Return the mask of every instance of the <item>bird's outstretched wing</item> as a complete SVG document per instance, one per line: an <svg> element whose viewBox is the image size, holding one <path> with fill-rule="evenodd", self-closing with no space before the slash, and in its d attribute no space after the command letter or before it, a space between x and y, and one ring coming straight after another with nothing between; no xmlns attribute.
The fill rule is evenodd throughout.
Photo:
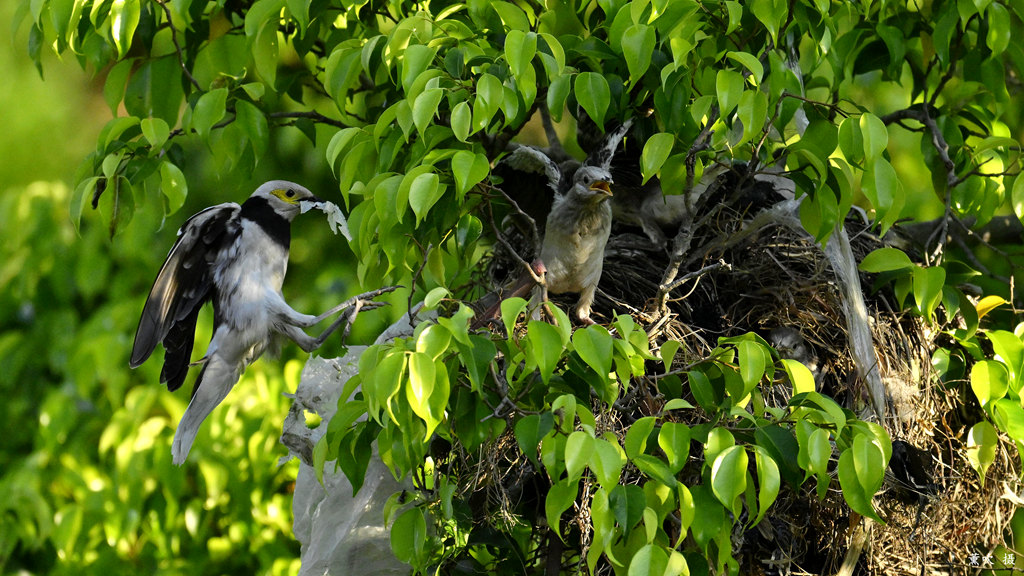
<svg viewBox="0 0 1024 576"><path fill-rule="evenodd" d="M598 166L605 170L609 170L613 159L623 139L633 124L631 117L621 124L616 128L607 132L594 149L589 152L585 165Z"/></svg>
<svg viewBox="0 0 1024 576"><path fill-rule="evenodd" d="M170 391L180 387L186 376L194 341L195 328L199 310L211 297L213 282L212 266L219 250L239 234L238 216L241 208L235 203L225 203L202 210L187 220L180 229L178 237L159 273L150 292L141 316L135 339L130 362L132 368L139 367L152 353L161 341L167 351L160 382L166 382Z"/></svg>
<svg viewBox="0 0 1024 576"><path fill-rule="evenodd" d="M535 178L540 177L541 186L546 185L554 192L558 192L558 186L562 175L558 165L544 152L531 146L520 145L500 161L497 168L501 169L506 168L516 172L528 174Z"/></svg>
<svg viewBox="0 0 1024 576"><path fill-rule="evenodd" d="M530 146L515 145L514 149L499 161L492 172L503 179L500 187L520 208L534 220L538 230L542 230L551 206L553 198L558 195L562 189L561 183L563 172L558 164L542 150Z"/></svg>

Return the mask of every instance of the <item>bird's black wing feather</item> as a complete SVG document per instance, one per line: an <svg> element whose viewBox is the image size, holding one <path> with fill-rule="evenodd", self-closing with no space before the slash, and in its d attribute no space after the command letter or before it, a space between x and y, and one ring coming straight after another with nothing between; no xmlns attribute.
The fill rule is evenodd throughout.
<svg viewBox="0 0 1024 576"><path fill-rule="evenodd" d="M500 160L492 172L503 179L500 187L520 208L534 219L538 227L542 228L554 196L558 193L561 176L560 167L541 150L528 146L518 146L509 154Z"/></svg>
<svg viewBox="0 0 1024 576"><path fill-rule="evenodd" d="M204 303L210 299L213 282L212 266L219 250L229 242L233 242L239 231L238 217L240 206L234 203L225 203L205 209L187 220L179 232L179 236L154 282L141 316L129 365L134 368L142 364L155 350L157 343L163 343L167 351L161 379L172 390L180 386L184 380L191 354L198 311Z"/></svg>
<svg viewBox="0 0 1024 576"><path fill-rule="evenodd" d="M594 149L590 150L585 165L598 166L608 171L613 159L624 137L631 127L633 122L631 118L627 120L614 129L607 132Z"/></svg>

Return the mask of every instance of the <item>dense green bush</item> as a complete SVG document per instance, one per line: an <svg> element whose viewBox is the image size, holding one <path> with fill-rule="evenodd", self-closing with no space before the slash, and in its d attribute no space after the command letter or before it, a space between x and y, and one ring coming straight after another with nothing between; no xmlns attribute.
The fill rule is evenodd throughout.
<svg viewBox="0 0 1024 576"><path fill-rule="evenodd" d="M199 142L224 180L244 179L273 153L270 146L282 126L295 126L333 173L352 225L356 277L361 284L405 284L408 303L452 297L451 316L420 327L414 337L371 348L361 361L361 392L343 406L316 454L321 461L334 456L357 485L373 440L390 468L417 481L416 505L391 519L396 553L422 572L476 566L511 570L576 563L628 573L675 573L708 565L716 571L737 570L730 537L737 525L754 526L785 483L795 488L814 477L818 495L837 484L850 508L868 518L891 448L886 432L809 388L801 367L782 360L754 334L721 339L710 355L681 372L673 369L674 345L668 342L652 355L646 332L625 314L614 318L615 332L593 326L573 332L565 314L553 309L554 323L527 320L514 330L524 303L511 299L502 308L507 336L471 333L467 308L481 256L496 243L493 210L504 209L489 169L543 104L556 121L587 120L600 129L632 117L644 178L657 176L667 195L685 193L714 162L783 167L802 196L801 223L820 242L831 237L855 204L867 208L881 233L923 206L938 207L943 233L968 218L981 225L1011 206L1024 216L1024 180L1019 178L1021 44L1010 40L1020 27L1020 4L999 1L902 3L757 0L751 2L666 0L403 2L260 0L253 2L104 0L22 0L34 58L45 44L106 72L103 95L118 117L107 123L80 172L70 203L74 222L84 221L86 239L104 229L118 246L133 245L189 199L197 179L186 177L186 144ZM876 253L863 268L891 281L899 301L973 355L972 389L986 413L971 435L977 470L984 473L998 429L1021 442L1019 335L991 329L999 363L974 340L981 315L961 285L982 262L951 259L944 233L921 246L922 265L890 252ZM458 455L479 453L510 437L536 483L535 517L523 522L473 518L455 496L469 492ZM92 366L81 385L105 398L110 411L152 398L142 391L136 398L116 370L102 322L124 327L132 315L125 302L146 288L100 281L92 304L112 310L83 325L101 344L81 358L58 354L77 316L56 305L52 322L52 362ZM657 391L665 402L615 434L599 423L623 393L659 374ZM130 465L121 435L149 434L164 421L112 417L108 436L94 430L102 457ZM271 440L235 440L199 454L199 475L182 490L216 485L203 471L254 442L265 452ZM758 385L784 370L798 391L786 408L771 408L758 401ZM29 505L19 521L27 542L67 542L30 537L48 524ZM252 471L250 493L274 494L281 478ZM117 248L107 254L76 257L117 276ZM64 284L53 292L76 306L90 305ZM218 545L255 532L234 523ZM60 510L53 513L98 531L89 518ZM695 410L700 424L683 426L674 413ZM189 529L188 507L164 498ZM539 550L544 541L566 543L548 559ZM687 461L699 468L695 479L679 475ZM562 517L571 507L582 521L568 527ZM116 535L151 516L116 524ZM267 434L279 421L258 426Z"/></svg>

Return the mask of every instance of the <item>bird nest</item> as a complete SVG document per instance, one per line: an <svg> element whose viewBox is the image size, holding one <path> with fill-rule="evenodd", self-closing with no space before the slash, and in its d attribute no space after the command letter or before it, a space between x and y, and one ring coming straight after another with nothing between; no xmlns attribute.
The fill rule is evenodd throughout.
<svg viewBox="0 0 1024 576"><path fill-rule="evenodd" d="M1021 488L1015 458L1002 446L983 487L966 458L966 431L981 418L980 410L967 408L967 382L938 382L930 367L940 330L917 317L902 312L888 288L871 291L872 278L862 273L860 278L879 374L887 392L887 415L881 423L894 439L916 448L935 466L928 496L911 495L890 475L874 503L885 525L864 521L848 508L834 481L824 500L818 499L810 482L795 491L784 486L767 518L747 533L733 534L733 551L744 574L886 574L965 573L976 568L1005 541ZM833 264L819 245L798 227L764 219L751 231L753 217L779 198L761 195L763 202L735 194L703 204L707 211L688 228L687 253L670 257L671 247L644 246L642 230L619 226L614 228L591 317L599 323L609 323L615 314L629 313L648 333L652 349L671 339L683 343L675 363L684 367L708 358L720 338L756 331L785 355L786 337L799 341L791 357L811 367L821 391L866 419L874 419L868 392L852 358L844 300ZM547 480L536 478L530 465L520 455L510 432L477 470L477 499L485 496L488 510L507 513L535 487L541 495ZM622 435L634 419L660 413L662 403L655 381L635 382L613 411L593 411L603 420L598 426ZM862 221L848 220L844 227L856 261L885 244ZM667 272L675 266L677 278L689 278L667 294L658 294ZM766 402L787 402L775 386L763 389ZM575 304L575 295L552 297L566 309ZM577 518L581 543L587 540L586 518ZM693 483L699 482L699 462L689 472Z"/></svg>

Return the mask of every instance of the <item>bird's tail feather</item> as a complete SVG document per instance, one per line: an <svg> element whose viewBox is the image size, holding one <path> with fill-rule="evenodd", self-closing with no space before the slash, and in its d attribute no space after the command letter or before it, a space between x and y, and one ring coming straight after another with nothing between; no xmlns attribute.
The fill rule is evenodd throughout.
<svg viewBox="0 0 1024 576"><path fill-rule="evenodd" d="M229 362L214 353L207 360L197 381L195 392L178 426L172 445L173 461L175 465L183 465L203 421L225 398L238 380L241 372L240 367Z"/></svg>

